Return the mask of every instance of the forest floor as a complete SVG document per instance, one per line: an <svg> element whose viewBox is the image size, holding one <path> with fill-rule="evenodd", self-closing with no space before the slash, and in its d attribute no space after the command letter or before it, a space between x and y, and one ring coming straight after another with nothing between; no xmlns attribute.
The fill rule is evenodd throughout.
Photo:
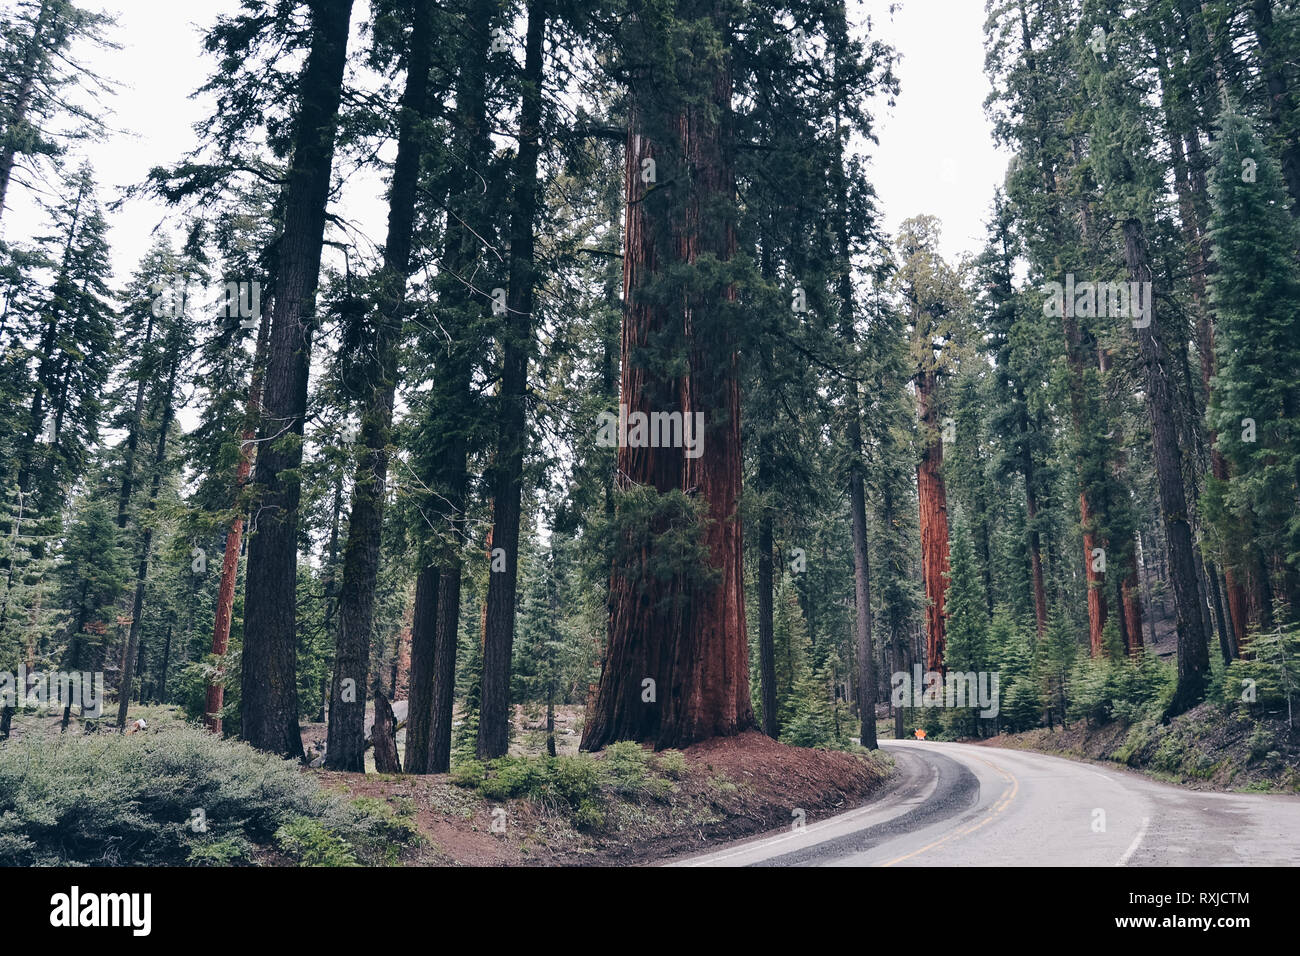
<svg viewBox="0 0 1300 956"><path fill-rule="evenodd" d="M1081 721L1050 731L1044 728L969 742L986 746L1028 750L1083 760L1117 764L1159 779L1199 790L1300 793L1300 729L1289 731L1284 717L1268 716L1258 720L1241 713L1229 713L1213 703L1203 703L1165 725L1153 720L1130 725L1117 721L1094 726Z"/></svg>
<svg viewBox="0 0 1300 956"><path fill-rule="evenodd" d="M682 750L637 756L625 750L567 758L614 764L598 793L577 810L543 786L535 793L508 799L494 799L460 775L400 776L316 771L323 786L357 797L380 800L415 823L423 841L400 856L404 865L631 865L649 863L804 820L816 820L860 805L888 779L893 763L886 756L789 747L753 731L736 737L711 740ZM540 763L541 757L520 755L509 773Z"/></svg>
<svg viewBox="0 0 1300 956"><path fill-rule="evenodd" d="M566 709L556 715L558 759L548 758L537 716L520 708L510 756L484 765L470 758L455 759L451 775L390 775L373 773L355 774L285 765L278 772L309 778L345 800L346 812L381 821L381 861L391 865L647 865L763 832L819 820L863 805L883 789L893 770L893 760L882 752L824 750L786 746L755 731L660 753L625 741L596 754L578 753L582 708ZM19 714L14 721L14 747L39 740L50 773L62 773L66 762L87 772L80 784L95 794L104 787L98 769L109 758L134 767L146 750L176 777L170 787L191 786L207 795L181 798L183 806L200 805L228 784L231 805L257 804L258 798L235 780L208 781L202 774L212 766L268 774L245 745L197 734L175 706L134 706L128 716L148 718L147 736L129 742L112 731L107 717L89 737L75 716L68 735L61 735L57 713ZM217 848L246 845L236 860L274 866L330 859L349 845L321 829L322 818L298 821L271 840L237 828ZM19 827L44 853L46 834L39 814ZM164 832L144 815L140 839L160 840ZM164 847L176 863L193 862L184 848ZM304 724L305 742L323 735L324 725ZM111 849L97 848L81 862L103 862ZM135 781L142 789L134 799L154 798L147 781ZM271 817L276 814L259 804L246 812ZM91 755L88 763L77 756L79 749ZM201 861L213 862L211 847Z"/></svg>

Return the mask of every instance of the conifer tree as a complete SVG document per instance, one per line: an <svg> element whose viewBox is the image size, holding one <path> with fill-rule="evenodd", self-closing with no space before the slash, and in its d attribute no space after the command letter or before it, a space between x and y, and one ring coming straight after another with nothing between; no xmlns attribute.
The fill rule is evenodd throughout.
<svg viewBox="0 0 1300 956"><path fill-rule="evenodd" d="M264 400L264 414L255 471L257 523L249 544L245 630L247 637L242 654L242 736L254 746L293 758L302 758L296 691L296 602L285 599L296 583L298 509L301 493L297 469L301 465L315 300L318 278L352 4L351 0L324 0L313 7L311 48L301 74L298 113L295 117L291 164L284 191L284 231L280 238Z"/></svg>
<svg viewBox="0 0 1300 956"><path fill-rule="evenodd" d="M937 253L939 223L933 216L921 216L903 223L896 243L899 262L896 277L910 322L910 358L916 390L920 453L917 469L923 579L926 596L926 670L944 670L947 616L943 605L949 569L949 530L947 492L943 469L943 439L952 422L942 406L941 381L953 368L952 342L964 303L959 278Z"/></svg>
<svg viewBox="0 0 1300 956"><path fill-rule="evenodd" d="M331 695L326 765L333 769L364 772L364 719L370 638L374 622L374 595L378 573L394 401L397 385L397 349L402 336L421 161L428 132L425 125L428 104L434 24L432 3L420 0L411 6L412 25L407 53L407 77L400 110L397 153L390 192L388 228L383 269L376 279L374 343L367 343L360 431L361 456L354 477L340 588L338 644ZM345 701L343 684L350 678L358 691Z"/></svg>
<svg viewBox="0 0 1300 956"><path fill-rule="evenodd" d="M111 90L111 84L73 56L83 56L87 48L116 49L107 34L115 22L107 13L92 13L67 0L22 0L0 16L0 217L4 213L10 189L17 171L38 176L74 142L102 132L101 97Z"/></svg>
<svg viewBox="0 0 1300 956"><path fill-rule="evenodd" d="M1233 564L1246 574L1261 574L1265 582L1276 573L1293 616L1300 605L1300 527L1296 490L1300 485L1300 391L1293 372L1300 357L1300 271L1294 258L1300 239L1288 209L1278 160L1266 149L1249 121L1231 109L1220 117L1211 190L1210 234L1215 267L1209 290L1217 314L1216 371L1209 415L1220 449L1232 466L1231 478L1210 480L1211 514L1230 549L1241 526L1284 528L1284 536L1255 559L1267 561L1263 568L1249 566L1255 541L1231 551ZM1272 608L1262 608L1261 621L1267 626L1272 616Z"/></svg>

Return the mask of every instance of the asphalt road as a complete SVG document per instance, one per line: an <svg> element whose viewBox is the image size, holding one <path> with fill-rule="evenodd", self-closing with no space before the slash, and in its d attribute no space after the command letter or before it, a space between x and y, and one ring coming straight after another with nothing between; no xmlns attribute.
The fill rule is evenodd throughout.
<svg viewBox="0 0 1300 956"><path fill-rule="evenodd" d="M885 793L866 806L802 827L771 833L671 863L676 866L1079 866L1300 865L1300 796L1197 792L1158 782L1137 774L1034 753L963 744L926 741L890 741L882 743L899 766Z"/></svg>

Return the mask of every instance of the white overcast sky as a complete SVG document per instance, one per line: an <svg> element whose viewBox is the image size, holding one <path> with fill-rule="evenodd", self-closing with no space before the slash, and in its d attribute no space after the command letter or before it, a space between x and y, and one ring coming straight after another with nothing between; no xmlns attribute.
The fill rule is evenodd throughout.
<svg viewBox="0 0 1300 956"><path fill-rule="evenodd" d="M991 88L983 70L984 0L907 0L890 16L888 0L850 0L860 22L871 15L873 34L892 44L902 56L899 66L900 94L892 110L881 105L876 111L879 146L873 148L872 179L880 199L887 231L892 235L902 220L923 213L937 215L943 223L942 253L951 259L963 252L976 253L982 248L994 190L1003 180L1010 155L997 149L982 105Z"/></svg>
<svg viewBox="0 0 1300 956"><path fill-rule="evenodd" d="M104 202L117 198L123 189L142 180L152 166L172 163L196 143L190 125L203 114L206 105L188 97L204 82L212 60L202 52L200 26L210 24L218 13L237 9L237 0L130 0L107 2L91 0L82 5L116 16L118 26L109 33L121 50L73 50L97 74L121 85L117 92L106 101L114 113L107 120L115 132L102 141L83 145L81 154L93 165ZM153 240L153 231L169 213L161 204L135 200L108 217L115 278L124 281ZM5 237L11 241L28 239L44 230L45 222L22 189L11 187L4 223ZM80 159L70 157L67 164L74 170Z"/></svg>
<svg viewBox="0 0 1300 956"><path fill-rule="evenodd" d="M994 149L981 104L989 89L983 70L983 0L907 0L891 16L888 0L850 0L850 17L860 24L870 12L874 31L901 51L901 93L894 108L876 107L880 145L872 150L872 178L879 195L887 229L892 233L903 219L923 212L939 216L943 223L943 252L947 257L979 249L994 187L1002 181L1008 158ZM113 35L121 50L95 51L87 58L94 71L122 85L112 102L114 135L85 147L107 201L140 180L151 166L174 162L196 142L190 127L210 106L189 96L203 83L213 61L200 48L201 29L220 13L237 11L238 0L123 0L101 4L119 20ZM137 199L109 218L116 280L123 281L152 241L153 231L171 215L159 204ZM377 242L383 237L384 213L378 178L360 182L345 195L343 213ZM11 189L12 211L5 216L6 239L24 240L44 230L44 223L20 188Z"/></svg>

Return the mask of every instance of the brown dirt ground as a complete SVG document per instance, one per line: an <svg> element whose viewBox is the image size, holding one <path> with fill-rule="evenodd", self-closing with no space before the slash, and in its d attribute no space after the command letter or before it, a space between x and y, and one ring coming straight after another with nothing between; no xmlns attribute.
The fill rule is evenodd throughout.
<svg viewBox="0 0 1300 956"><path fill-rule="evenodd" d="M426 842L404 855L404 865L640 865L790 824L795 809L802 809L810 821L861 805L883 785L891 769L885 759L862 754L789 747L753 731L734 737L711 740L683 750L687 768L669 792L619 798L608 805L605 826L597 830L577 829L566 812L525 799L505 801L507 824L505 834L491 833L494 805L471 790L452 785L448 775L407 776L318 772L323 786L349 794L384 800L395 808L414 808L416 824Z"/></svg>

